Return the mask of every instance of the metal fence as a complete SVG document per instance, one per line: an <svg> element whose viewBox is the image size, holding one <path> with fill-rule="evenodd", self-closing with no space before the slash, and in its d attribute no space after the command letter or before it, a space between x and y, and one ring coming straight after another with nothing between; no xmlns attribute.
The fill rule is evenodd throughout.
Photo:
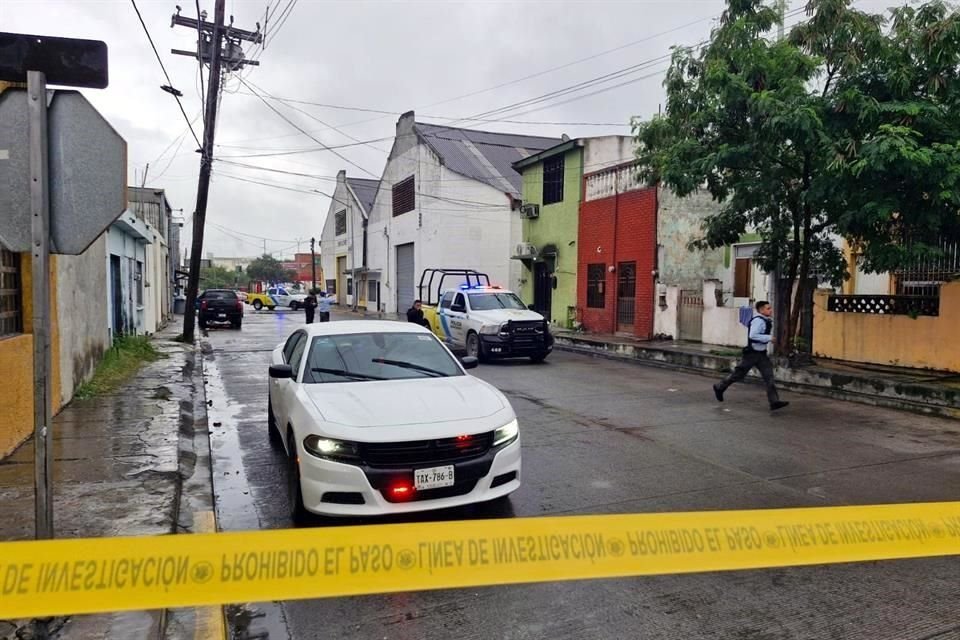
<svg viewBox="0 0 960 640"><path fill-rule="evenodd" d="M896 295L902 296L937 297L942 283L957 277L960 273L960 243L943 240L938 245L939 255L934 257L919 259L892 272L896 285Z"/></svg>

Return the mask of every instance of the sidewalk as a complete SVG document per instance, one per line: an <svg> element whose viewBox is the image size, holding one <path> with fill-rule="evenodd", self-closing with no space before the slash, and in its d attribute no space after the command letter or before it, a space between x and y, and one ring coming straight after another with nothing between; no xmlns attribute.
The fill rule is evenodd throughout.
<svg viewBox="0 0 960 640"><path fill-rule="evenodd" d="M181 331L176 320L154 338L153 344L165 357L144 367L134 378L114 393L87 400L74 400L54 419L54 525L57 538L161 535L191 530L193 514L211 510L204 493L210 491L209 453L201 376L194 348L171 340ZM0 499L5 517L0 521L0 541L31 539L34 535L33 446L31 439L0 463ZM52 621L53 637L75 639L122 639L159 638L166 632L172 617L163 611L143 611L73 617ZM15 628L27 626L24 620L0 623L0 638L19 638Z"/></svg>
<svg viewBox="0 0 960 640"><path fill-rule="evenodd" d="M778 385L790 390L868 404L950 417L960 417L960 374L955 374L830 360L817 358L812 366L793 368L777 365L776 374ZM735 366L740 354L739 348L680 341L643 341L627 337L557 331L555 345L557 349L649 365L685 370L718 378ZM751 376L758 379L757 373L752 371Z"/></svg>

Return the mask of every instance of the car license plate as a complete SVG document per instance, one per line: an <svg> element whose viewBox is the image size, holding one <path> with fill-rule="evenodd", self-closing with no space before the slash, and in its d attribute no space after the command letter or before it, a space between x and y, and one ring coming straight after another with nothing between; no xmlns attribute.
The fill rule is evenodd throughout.
<svg viewBox="0 0 960 640"><path fill-rule="evenodd" d="M454 485L454 465L437 467L415 470L415 487L417 491L446 487Z"/></svg>
<svg viewBox="0 0 960 640"><path fill-rule="evenodd" d="M226 318L226 314L224 313L220 313L219 315L218 313L218 318Z"/></svg>

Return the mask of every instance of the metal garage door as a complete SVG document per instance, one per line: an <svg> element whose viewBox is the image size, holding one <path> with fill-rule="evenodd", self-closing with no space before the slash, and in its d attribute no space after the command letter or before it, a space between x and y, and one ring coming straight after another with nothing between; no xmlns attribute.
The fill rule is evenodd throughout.
<svg viewBox="0 0 960 640"><path fill-rule="evenodd" d="M397 313L404 313L412 306L415 298L415 274L414 243L396 245L396 276L397 298Z"/></svg>

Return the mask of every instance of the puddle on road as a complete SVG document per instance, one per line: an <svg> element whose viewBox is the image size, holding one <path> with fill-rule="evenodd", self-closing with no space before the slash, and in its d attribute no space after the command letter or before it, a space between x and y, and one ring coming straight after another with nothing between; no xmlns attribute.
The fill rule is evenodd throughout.
<svg viewBox="0 0 960 640"><path fill-rule="evenodd" d="M244 465L237 427L244 408L229 397L219 366L213 357L207 356L204 360L204 381L207 397L215 504L218 524L220 531L258 530L262 528ZM236 640L280 640L290 638L281 603L264 603L227 607L227 616L232 638Z"/></svg>
<svg viewBox="0 0 960 640"><path fill-rule="evenodd" d="M242 530L259 530L261 524L250 494L250 488L243 464L237 425L243 409L229 398L219 367L214 359L208 357L204 363L204 373L208 406L215 501L218 522L221 530L229 531Z"/></svg>

